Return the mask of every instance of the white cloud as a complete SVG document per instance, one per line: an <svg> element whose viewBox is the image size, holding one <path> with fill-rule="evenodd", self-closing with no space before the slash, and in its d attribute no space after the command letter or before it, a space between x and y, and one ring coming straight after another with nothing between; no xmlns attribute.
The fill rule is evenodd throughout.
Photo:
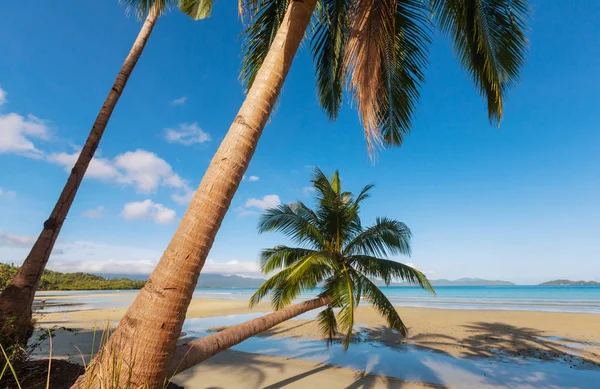
<svg viewBox="0 0 600 389"><path fill-rule="evenodd" d="M188 205L192 199L194 194L195 194L195 191L190 188L186 188L182 193L175 193L171 195L172 200L178 204L181 205Z"/></svg>
<svg viewBox="0 0 600 389"><path fill-rule="evenodd" d="M0 229L0 243L1 245L21 247L26 247L28 248L32 246L35 241L37 237L35 236L24 236L5 233Z"/></svg>
<svg viewBox="0 0 600 389"><path fill-rule="evenodd" d="M32 139L48 139L49 135L49 130L46 124L40 119L32 115L24 117L15 113L11 113L4 115L0 115L0 153L13 153L35 158L39 158L43 156L43 152L34 146Z"/></svg>
<svg viewBox="0 0 600 389"><path fill-rule="evenodd" d="M7 93L0 87L0 106L1 106L6 103L7 99L6 98Z"/></svg>
<svg viewBox="0 0 600 389"><path fill-rule="evenodd" d="M252 262L233 260L225 262L217 262L209 258L205 263L201 273L214 274L236 275L247 276L261 276L261 272L258 263L255 261Z"/></svg>
<svg viewBox="0 0 600 389"><path fill-rule="evenodd" d="M122 175L113 164L113 162L106 158L94 157L91 161L87 169L85 176L87 178L93 178L103 180L116 180ZM79 155L80 151L70 154L64 152L49 154L46 159L50 162L64 167L66 172L70 173Z"/></svg>
<svg viewBox="0 0 600 389"><path fill-rule="evenodd" d="M251 198L246 201L245 206L247 208L258 208L262 210L268 209L270 208L274 208L280 205L281 201L278 195L272 194L264 196L262 199Z"/></svg>
<svg viewBox="0 0 600 389"><path fill-rule="evenodd" d="M82 216L94 219L99 219L103 216L104 206L98 206L98 207L87 210L82 213Z"/></svg>
<svg viewBox="0 0 600 389"><path fill-rule="evenodd" d="M195 122L190 124L186 123L180 124L177 129L169 128L165 129L165 139L170 143L179 143L188 146L198 143L199 144L209 142L211 139L210 135L204 131L200 128L197 122Z"/></svg>
<svg viewBox="0 0 600 389"><path fill-rule="evenodd" d="M184 105L187 99L186 95L176 99L171 102L172 105Z"/></svg>
<svg viewBox="0 0 600 389"><path fill-rule="evenodd" d="M164 160L153 153L139 149L133 152L127 152L116 157L115 160L115 166L122 170L122 176L118 182L134 185L138 191L144 193L149 193L154 191L160 185L175 188L185 188L185 183L178 175L174 173L170 165Z"/></svg>
<svg viewBox="0 0 600 389"><path fill-rule="evenodd" d="M131 202L125 204L122 213L123 217L127 220L151 220L159 224L166 224L174 222L176 214L175 211L161 204L155 203L148 199L140 202Z"/></svg>
<svg viewBox="0 0 600 389"><path fill-rule="evenodd" d="M181 177L175 173L169 163L155 154L145 150L139 149L135 151L130 151L119 155L112 160L105 158L97 157L93 158L86 173L86 177L109 181L132 186L140 193L149 193L153 192L160 186L181 189L185 191L189 189ZM78 151L72 154L64 153L56 153L48 156L47 160L53 163L63 166L66 172L70 172L80 152Z"/></svg>
<svg viewBox="0 0 600 389"><path fill-rule="evenodd" d="M13 199L16 197L16 193L15 191L7 190L0 188L0 197L2 197L11 200L9 199Z"/></svg>
<svg viewBox="0 0 600 389"><path fill-rule="evenodd" d="M257 181L260 179L259 176L255 176L253 175L249 177L248 180L248 181L252 182Z"/></svg>

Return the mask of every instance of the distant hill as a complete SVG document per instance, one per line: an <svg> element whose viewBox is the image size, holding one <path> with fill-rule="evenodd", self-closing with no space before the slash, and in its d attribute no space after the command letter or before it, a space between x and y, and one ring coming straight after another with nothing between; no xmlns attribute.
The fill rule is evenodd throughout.
<svg viewBox="0 0 600 389"><path fill-rule="evenodd" d="M430 283L434 286L507 286L516 285L513 283L508 281L496 280L488 280L477 278L461 278L456 280L440 279L435 280L429 279ZM408 286L408 284L404 283L392 283L391 286ZM383 286L383 283L379 284Z"/></svg>
<svg viewBox="0 0 600 389"><path fill-rule="evenodd" d="M120 278L110 279L97 275L85 273L64 273L48 270L44 270L43 274L37 289L42 291L51 290L118 290L141 289L146 281L137 281L126 278ZM0 264L0 290L2 290L8 285L18 269L18 267L6 264Z"/></svg>
<svg viewBox="0 0 600 389"><path fill-rule="evenodd" d="M592 281L573 281L569 280L560 279L558 280L547 281L538 285L546 286L567 285L600 285L600 282Z"/></svg>

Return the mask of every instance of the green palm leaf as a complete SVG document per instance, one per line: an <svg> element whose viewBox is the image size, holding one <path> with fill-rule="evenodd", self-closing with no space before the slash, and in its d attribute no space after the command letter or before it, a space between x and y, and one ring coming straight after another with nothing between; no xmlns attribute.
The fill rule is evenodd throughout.
<svg viewBox="0 0 600 389"><path fill-rule="evenodd" d="M529 11L528 1L523 0L430 0L440 29L453 40L456 54L462 66L471 74L478 89L487 100L489 120L498 126L503 116L503 102L506 91L517 82L519 74L524 64L528 43L525 33L526 29L526 21Z"/></svg>
<svg viewBox="0 0 600 389"><path fill-rule="evenodd" d="M436 294L432 286L423 273L412 267L398 262L386 259L378 258L366 255L353 255L348 258L351 266L366 276L381 279L388 285L393 281L398 280L404 281L410 284L419 285L424 289L434 294Z"/></svg>
<svg viewBox="0 0 600 389"><path fill-rule="evenodd" d="M250 24L244 33L244 39L242 68L240 77L245 86L246 90L249 90L253 83L257 73L261 66L266 56L286 13L290 0L255 0L253 1L242 1L240 8L241 14L249 14Z"/></svg>
<svg viewBox="0 0 600 389"><path fill-rule="evenodd" d="M190 17L194 20L200 20L209 17L212 10L213 0L180 0L179 9L184 13Z"/></svg>
<svg viewBox="0 0 600 389"><path fill-rule="evenodd" d="M375 224L353 238L347 245L344 250L344 255L352 255L360 253L376 256L385 256L397 254L410 255L411 252L410 247L411 233L408 227L403 223L386 218L377 218Z"/></svg>
<svg viewBox="0 0 600 389"><path fill-rule="evenodd" d="M376 309L386 320L389 327L400 332L403 336L407 335L408 331L406 327L392 303L388 300L384 293L372 282L367 277L355 272L355 276L361 281L363 295L368 299L369 303L373 305Z"/></svg>
<svg viewBox="0 0 600 389"><path fill-rule="evenodd" d="M345 74L345 69L343 60L347 36L348 12L350 0L321 0L318 4L311 41L311 47L314 61L317 80L317 88L320 104L330 119L336 120L342 103Z"/></svg>
<svg viewBox="0 0 600 389"><path fill-rule="evenodd" d="M275 246L274 248L262 250L259 261L262 272L266 274L276 270L288 267L305 257L315 253L314 250L299 248L292 248L285 246Z"/></svg>

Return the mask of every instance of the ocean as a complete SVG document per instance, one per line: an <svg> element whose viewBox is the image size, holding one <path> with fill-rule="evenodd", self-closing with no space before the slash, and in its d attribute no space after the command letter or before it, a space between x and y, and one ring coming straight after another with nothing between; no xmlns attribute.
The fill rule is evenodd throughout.
<svg viewBox="0 0 600 389"><path fill-rule="evenodd" d="M600 314L600 286L441 286L435 288L437 294L434 296L417 287L385 287L381 288L395 306L404 306L449 309L492 310L516 310L593 313ZM52 300L52 306L48 305L44 308L44 312L127 307L132 302L137 292L127 291L50 291L37 293L36 298L42 299L46 296L55 296L60 298ZM194 293L194 298L207 298L248 300L256 289L250 288L197 288ZM314 298L320 290L316 289L311 292L304 293L299 300Z"/></svg>

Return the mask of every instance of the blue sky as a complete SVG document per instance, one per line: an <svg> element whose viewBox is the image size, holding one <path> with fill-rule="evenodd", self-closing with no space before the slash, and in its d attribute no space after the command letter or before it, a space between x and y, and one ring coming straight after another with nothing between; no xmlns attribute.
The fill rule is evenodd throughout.
<svg viewBox="0 0 600 389"><path fill-rule="evenodd" d="M205 271L256 276L258 250L287 241L277 234L256 234L257 213L265 206L298 200L312 202L307 186L313 164L330 173L339 167L345 187L355 191L370 182L377 186L362 212L367 224L380 215L403 220L413 231L413 257L396 259L413 264L433 278L481 277L531 283L559 277L600 280L600 205L600 100L597 95L600 88L600 3L575 0L565 7L558 2L535 2L530 35L531 49L520 84L509 94L500 131L488 124L484 103L454 59L448 41L436 35L412 133L401 148L381 151L376 165L370 163L357 113L347 102L336 123L329 122L316 103L312 60L306 48L296 57L275 114L267 126L251 165L213 246ZM100 146L99 158L90 168L47 267L54 270L123 273L148 273L161 255L185 210L186 196L196 187L244 98L238 78L242 29L233 3L217 2L211 19L196 23L173 11L159 21L115 111ZM20 1L3 4L0 37L0 261L20 264L57 198L77 150L83 144L95 117L140 27L116 2L79 2L66 0L59 5L42 2L34 7Z"/></svg>

